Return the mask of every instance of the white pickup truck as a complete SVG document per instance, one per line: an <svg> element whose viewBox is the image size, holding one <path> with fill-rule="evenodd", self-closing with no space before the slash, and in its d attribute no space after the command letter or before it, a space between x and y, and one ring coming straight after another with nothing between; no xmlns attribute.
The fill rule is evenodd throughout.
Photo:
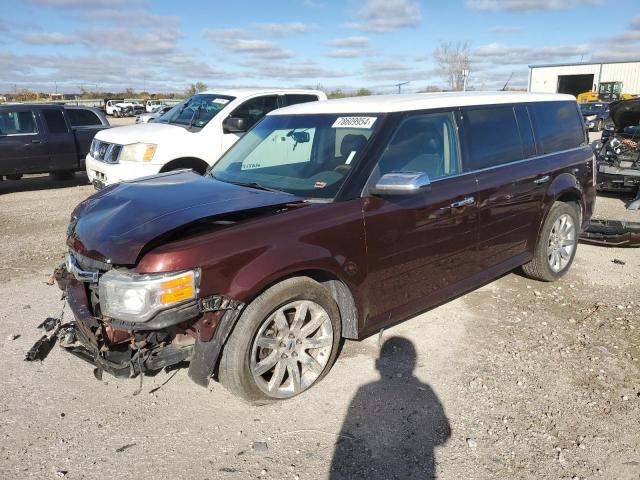
<svg viewBox="0 0 640 480"><path fill-rule="evenodd" d="M231 89L199 93L183 101L151 123L113 128L99 132L94 139L89 153L86 157L86 167L88 178L98 189L110 184L173 170L189 168L202 174L212 165L249 129L271 111L282 107L307 102L328 99L323 92L315 90L281 89Z"/></svg>

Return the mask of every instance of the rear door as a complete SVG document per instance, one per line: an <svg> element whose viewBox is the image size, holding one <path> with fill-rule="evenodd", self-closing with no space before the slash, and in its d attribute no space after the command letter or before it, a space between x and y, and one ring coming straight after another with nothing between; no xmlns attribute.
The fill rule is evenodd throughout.
<svg viewBox="0 0 640 480"><path fill-rule="evenodd" d="M466 288L467 281L476 271L474 252L477 240L478 211L476 197L476 181L474 175L461 175L457 127L454 112L412 114L406 117L399 125L375 168L368 185L374 185L382 175L392 172L426 172L431 180L431 185L419 193L407 195L368 196L364 210L368 264L367 288L371 291L370 318L366 329L370 331L439 303Z"/></svg>
<svg viewBox="0 0 640 480"><path fill-rule="evenodd" d="M42 108L41 113L47 132L47 143L49 155L49 171L62 170L74 170L79 168L78 155L76 150L75 137L63 113L62 109L52 108Z"/></svg>
<svg viewBox="0 0 640 480"><path fill-rule="evenodd" d="M65 113L74 133L76 143L77 155L82 165L88 152L93 138L98 131L109 127L103 124L102 119L92 110L84 108L71 108L65 109Z"/></svg>
<svg viewBox="0 0 640 480"><path fill-rule="evenodd" d="M47 171L49 161L47 148L42 130L39 126L37 117L34 111L27 107L16 106L15 108L0 110L0 174L6 175L10 174L33 173Z"/></svg>
<svg viewBox="0 0 640 480"><path fill-rule="evenodd" d="M537 230L541 220L543 200L550 177L544 162L535 158L537 154L530 118L525 104L469 107L462 110L465 144L464 170L475 174L478 181L478 206L480 218L479 223L478 260L481 271L514 260L515 256L525 256L534 249L532 232Z"/></svg>

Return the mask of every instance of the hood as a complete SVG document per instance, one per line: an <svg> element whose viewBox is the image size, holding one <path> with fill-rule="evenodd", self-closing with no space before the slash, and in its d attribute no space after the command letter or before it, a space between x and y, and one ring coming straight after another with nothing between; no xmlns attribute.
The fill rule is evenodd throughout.
<svg viewBox="0 0 640 480"><path fill-rule="evenodd" d="M123 145L140 142L155 143L165 142L173 138L181 138L191 133L184 128L179 126L162 123L153 123L149 124L140 124L111 128L102 131L95 137L101 141Z"/></svg>
<svg viewBox="0 0 640 480"><path fill-rule="evenodd" d="M610 103L609 108L610 112L609 115L617 130L630 126L634 126L640 124L640 98L635 98L633 99L617 101Z"/></svg>
<svg viewBox="0 0 640 480"><path fill-rule="evenodd" d="M303 201L298 197L284 193L265 191L234 185L198 175L190 171L168 173L113 185L108 187L80 203L73 212L68 232L67 245L85 256L117 265L134 265L145 245L157 238L200 219L266 207L272 207Z"/></svg>

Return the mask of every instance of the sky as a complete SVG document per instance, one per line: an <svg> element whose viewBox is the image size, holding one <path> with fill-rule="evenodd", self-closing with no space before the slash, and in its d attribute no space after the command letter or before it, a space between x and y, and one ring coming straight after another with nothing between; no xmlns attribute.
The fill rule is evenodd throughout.
<svg viewBox="0 0 640 480"><path fill-rule="evenodd" d="M475 89L500 90L511 76L509 87L526 87L529 64L640 59L640 0L499 0L238 0L159 1L147 0L0 0L0 92L28 89L44 92L121 91L127 88L157 92L182 92L191 83L202 81L210 87L317 87L348 90L366 87L382 94L394 90L396 83L411 82L403 87L405 91L417 91L429 86L447 86L432 55L441 42L469 42L472 65L468 84Z"/></svg>

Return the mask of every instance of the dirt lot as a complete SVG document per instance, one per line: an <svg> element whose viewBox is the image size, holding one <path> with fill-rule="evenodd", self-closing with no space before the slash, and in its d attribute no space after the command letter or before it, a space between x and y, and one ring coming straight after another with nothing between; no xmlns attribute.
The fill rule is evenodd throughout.
<svg viewBox="0 0 640 480"><path fill-rule="evenodd" d="M330 473L334 464L351 473L350 478L393 478L423 478L458 479L462 478L639 479L640 471L640 251L580 246L572 271L558 284L538 283L513 273L443 306L359 343L347 342L335 366L322 384L294 400L265 407L250 407L231 396L217 383L205 390L190 382L184 369L145 378L142 394L134 396L139 380L94 379L90 366L56 348L44 363L24 363L24 353L41 334L34 328L47 316L60 313L60 291L45 284L53 268L64 258L64 232L72 207L94 191L80 174L71 182L51 182L46 176L0 183L0 219L2 246L0 265L0 478L17 478L150 478L231 479L263 478L282 479L349 478ZM613 196L599 199L598 212L640 220L640 213L624 212L622 200ZM376 363L383 343L397 336L405 339L390 360Z"/></svg>

